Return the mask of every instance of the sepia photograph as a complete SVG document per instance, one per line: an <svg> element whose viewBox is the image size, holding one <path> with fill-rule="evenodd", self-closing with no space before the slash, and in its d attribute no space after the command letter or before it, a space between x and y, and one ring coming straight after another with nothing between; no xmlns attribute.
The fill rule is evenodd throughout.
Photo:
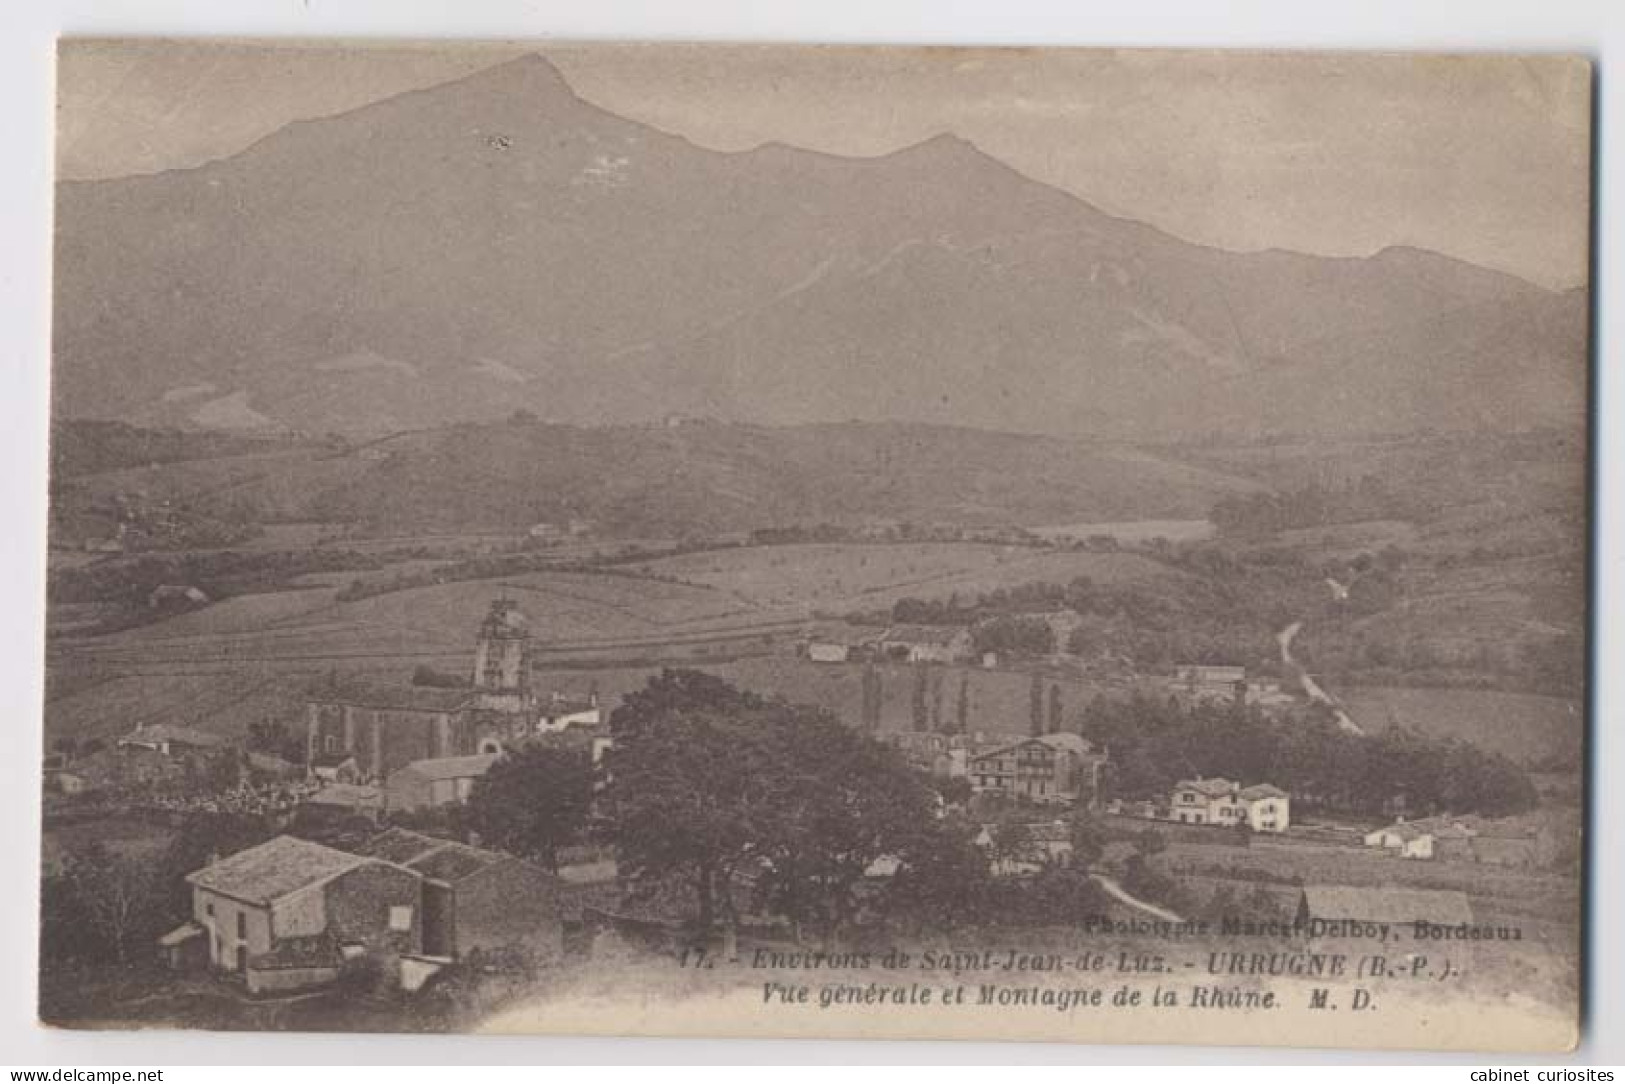
<svg viewBox="0 0 1625 1084"><path fill-rule="evenodd" d="M40 802L38 1019L52 1029L1009 1040L1466 1051L1569 1052L1581 1038L1587 732L1592 64L1575 55L65 37L58 43L44 713Z"/></svg>

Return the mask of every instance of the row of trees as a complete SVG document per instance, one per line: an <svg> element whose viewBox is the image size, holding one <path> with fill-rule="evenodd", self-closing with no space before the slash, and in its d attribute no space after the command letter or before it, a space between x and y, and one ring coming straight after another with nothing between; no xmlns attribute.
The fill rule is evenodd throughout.
<svg viewBox="0 0 1625 1084"><path fill-rule="evenodd" d="M1161 797L1181 777L1218 775L1248 783L1267 781L1290 791L1295 802L1332 811L1381 817L1397 812L1512 815L1534 807L1537 793L1524 771L1508 759L1457 739L1436 740L1396 727L1370 736L1354 735L1341 730L1327 712L1317 707L1286 715L1268 715L1252 707L1233 704L1188 706L1147 697L1109 703L1099 698L1085 707L1080 724L1085 736L1111 750L1113 789L1123 797Z"/></svg>

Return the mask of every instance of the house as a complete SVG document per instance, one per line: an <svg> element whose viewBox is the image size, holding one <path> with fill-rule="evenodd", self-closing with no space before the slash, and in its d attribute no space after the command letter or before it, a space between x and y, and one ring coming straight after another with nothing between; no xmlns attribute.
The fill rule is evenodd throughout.
<svg viewBox="0 0 1625 1084"><path fill-rule="evenodd" d="M475 784L500 757L492 754L476 754L468 756L420 760L412 763L390 775L385 785L385 805L392 811L412 811L461 803L466 801Z"/></svg>
<svg viewBox="0 0 1625 1084"><path fill-rule="evenodd" d="M1373 924L1399 927L1421 922L1439 926L1456 926L1473 923L1473 915L1467 896L1461 891L1331 885L1308 885L1300 893L1294 922L1312 937L1336 937L1356 924L1368 927Z"/></svg>
<svg viewBox="0 0 1625 1084"><path fill-rule="evenodd" d="M362 778L355 756L345 751L317 753L310 758L310 772L317 780L334 783L356 783Z"/></svg>
<svg viewBox="0 0 1625 1084"><path fill-rule="evenodd" d="M1221 777L1197 778L1179 781L1171 791L1168 818L1181 823L1229 826L1243 825L1256 832L1284 833L1290 826L1290 795L1267 783L1246 787Z"/></svg>
<svg viewBox="0 0 1625 1084"><path fill-rule="evenodd" d="M356 848L357 854L398 864L422 876L422 955L458 960L477 950L519 949L534 963L555 963L563 957L566 907L563 901L564 882L528 861L505 854L395 828L385 832Z"/></svg>
<svg viewBox="0 0 1625 1084"><path fill-rule="evenodd" d="M1175 666L1171 685L1174 691L1198 701L1245 699L1247 686L1246 669L1240 666L1219 665L1180 664Z"/></svg>
<svg viewBox="0 0 1625 1084"><path fill-rule="evenodd" d="M1240 788L1239 784L1221 777L1199 778L1178 781L1172 791L1170 798L1171 819L1181 823L1200 824L1233 825L1242 822L1243 811L1237 798Z"/></svg>
<svg viewBox="0 0 1625 1084"><path fill-rule="evenodd" d="M802 654L810 661L824 663L842 663L867 657L873 647L884 635L884 630L841 623L833 623L813 629L801 643Z"/></svg>
<svg viewBox="0 0 1625 1084"><path fill-rule="evenodd" d="M185 879L192 889L192 921L159 941L172 959L184 959L188 942L200 937L208 952L196 954L217 970L241 977L251 993L280 992L322 985L337 978L349 963L365 958L393 967L401 956L421 949L421 874L398 864L346 852L289 836L281 836L190 873Z"/></svg>
<svg viewBox="0 0 1625 1084"><path fill-rule="evenodd" d="M1290 797L1287 792L1268 784L1258 784L1239 790L1237 798L1245 810L1245 822L1254 832L1285 833L1290 826Z"/></svg>
<svg viewBox="0 0 1625 1084"><path fill-rule="evenodd" d="M972 634L968 628L961 626L900 625L888 629L878 640L878 650L886 658L913 663L953 663L969 657L973 646Z"/></svg>
<svg viewBox="0 0 1625 1084"><path fill-rule="evenodd" d="M224 739L216 735L191 728L167 724L156 724L148 726L139 726L133 731L118 740L116 744L121 749L141 749L153 751L165 756L178 756L188 752L209 750L224 745Z"/></svg>
<svg viewBox="0 0 1625 1084"><path fill-rule="evenodd" d="M1393 824L1366 834L1363 838L1364 846L1385 849L1404 859L1429 860L1437 858L1447 860L1472 860L1471 842L1475 833L1463 824L1443 817L1433 817L1410 822L1400 819Z"/></svg>
<svg viewBox="0 0 1625 1084"><path fill-rule="evenodd" d="M992 871L995 876L1018 876L1034 874L1051 867L1070 865L1073 852L1070 826L1064 820L1022 824L984 825L973 841L985 851L1004 850L993 858Z"/></svg>
<svg viewBox="0 0 1625 1084"><path fill-rule="evenodd" d="M1023 739L982 751L969 757L965 770L976 792L997 794L1044 804L1072 804L1080 801L1092 806L1098 799L1102 769L1107 762L1106 755L1096 752L1088 741L1074 733L1054 733Z"/></svg>
<svg viewBox="0 0 1625 1084"><path fill-rule="evenodd" d="M533 732L537 734L554 733L581 726L598 726L603 722L597 694L591 694L583 699L571 699L555 693L538 707Z"/></svg>
<svg viewBox="0 0 1625 1084"><path fill-rule="evenodd" d="M910 764L919 770L939 778L959 778L967 775L969 752L965 735L918 731L898 731L887 735L886 739L899 749Z"/></svg>

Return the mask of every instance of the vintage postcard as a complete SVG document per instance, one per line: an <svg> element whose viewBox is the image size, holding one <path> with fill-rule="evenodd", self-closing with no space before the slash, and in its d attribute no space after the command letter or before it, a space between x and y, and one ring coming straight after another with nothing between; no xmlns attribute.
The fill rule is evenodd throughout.
<svg viewBox="0 0 1625 1084"><path fill-rule="evenodd" d="M737 46L72 40L60 44L39 1017L51 1027L992 1039L1509 1050L1566 1050L1579 1035L1586 680L1590 66L1572 57Z"/></svg>

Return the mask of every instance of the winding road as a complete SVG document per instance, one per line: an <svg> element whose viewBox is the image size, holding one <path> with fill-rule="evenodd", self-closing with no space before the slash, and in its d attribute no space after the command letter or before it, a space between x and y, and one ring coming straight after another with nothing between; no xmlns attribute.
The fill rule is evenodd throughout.
<svg viewBox="0 0 1625 1084"><path fill-rule="evenodd" d="M1282 664L1290 672L1295 672L1299 683L1305 694L1311 700L1324 704L1332 710L1339 725L1346 732L1357 735L1365 735L1363 730L1331 695L1326 692L1291 654L1291 644L1304 626L1301 620L1292 623L1277 634Z"/></svg>
<svg viewBox="0 0 1625 1084"><path fill-rule="evenodd" d="M1176 923L1184 921L1181 917L1169 910L1139 899L1130 894L1114 879L1103 874L1091 872L1090 877L1104 889L1108 894L1118 901L1134 909L1163 921Z"/></svg>

